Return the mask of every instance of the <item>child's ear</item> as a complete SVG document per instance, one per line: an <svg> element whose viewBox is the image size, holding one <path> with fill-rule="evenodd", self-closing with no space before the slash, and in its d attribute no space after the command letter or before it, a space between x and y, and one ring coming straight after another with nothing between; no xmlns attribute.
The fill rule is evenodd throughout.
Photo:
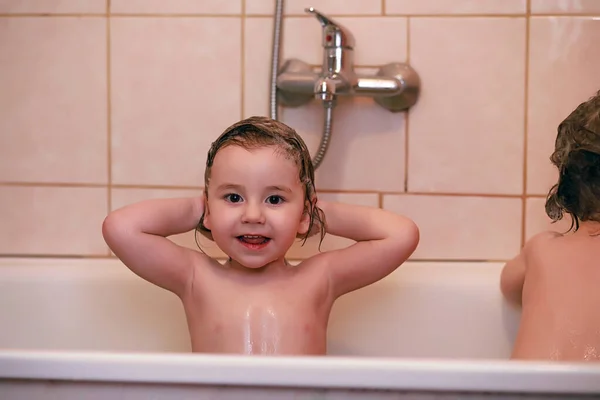
<svg viewBox="0 0 600 400"><path fill-rule="evenodd" d="M210 214L208 206L208 201L206 195L204 197L204 209L203 220L203 224L206 229L210 230L212 229L211 227Z"/></svg>
<svg viewBox="0 0 600 400"><path fill-rule="evenodd" d="M310 212L310 208L307 207L303 213L301 217L300 224L299 223L298 234L301 235L305 235L308 231L310 224L311 217Z"/></svg>

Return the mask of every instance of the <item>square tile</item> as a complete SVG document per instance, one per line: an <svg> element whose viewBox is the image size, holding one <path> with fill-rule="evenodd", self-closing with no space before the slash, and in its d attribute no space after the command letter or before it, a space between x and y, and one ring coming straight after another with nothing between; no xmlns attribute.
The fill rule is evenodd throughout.
<svg viewBox="0 0 600 400"><path fill-rule="evenodd" d="M531 0L531 12L534 13L574 14L574 13L589 14L600 13L600 2L597 0Z"/></svg>
<svg viewBox="0 0 600 400"><path fill-rule="evenodd" d="M522 200L517 198L472 197L460 196L396 195L385 195L383 204L384 208L409 217L416 223L420 231L420 243L410 259L478 260L504 260L512 258L520 250L522 215Z"/></svg>
<svg viewBox="0 0 600 400"><path fill-rule="evenodd" d="M244 118L257 115L266 116L270 116L269 100L271 75L272 41L273 19L269 18L256 17L245 19L244 33L245 37L244 42ZM279 63L283 63L282 59Z"/></svg>
<svg viewBox="0 0 600 400"><path fill-rule="evenodd" d="M355 242L349 239L327 234L326 235L319 249L319 243L320 237L316 235L308 239L303 246L301 241L297 241L287 254L287 257L291 259L304 259L317 254L319 251L324 252L347 247ZM371 194L320 193L317 186L317 191L318 197L326 201L339 202L374 207L378 207L378 194Z"/></svg>
<svg viewBox="0 0 600 400"><path fill-rule="evenodd" d="M242 0L204 0L200 1L196 0L171 0L167 1L163 0L111 0L111 13L135 14L241 14L242 10Z"/></svg>
<svg viewBox="0 0 600 400"><path fill-rule="evenodd" d="M545 195L558 178L558 173L549 160L554 148L558 125L581 103L597 92L600 88L600 54L597 49L600 38L600 19L589 17L535 17L531 19L530 34L529 87L527 166L527 194Z"/></svg>
<svg viewBox="0 0 600 400"><path fill-rule="evenodd" d="M0 232L0 254L9 255L107 255L108 251L101 233L102 222L107 212L107 188L71 187L2 186L0 187L0 218L2 225Z"/></svg>
<svg viewBox="0 0 600 400"><path fill-rule="evenodd" d="M105 14L107 9L107 0L0 0L0 13L12 14L33 13L55 14L64 13L92 13Z"/></svg>
<svg viewBox="0 0 600 400"><path fill-rule="evenodd" d="M385 10L386 14L393 14L412 15L427 14L431 15L438 14L515 14L521 13L524 14L526 11L527 0L504 0L500 1L496 0L421 0L417 1L411 0L385 0Z"/></svg>
<svg viewBox="0 0 600 400"><path fill-rule="evenodd" d="M407 55L407 19L400 17L390 17L386 18L366 17L357 18L351 17L339 17L334 20L351 31L355 40L354 57L355 65L377 66L392 62L405 62ZM283 29L283 42L282 55L283 59L292 58L297 58L312 65L321 67L323 62L322 33L321 25L312 18L303 18L291 17L285 19Z"/></svg>
<svg viewBox="0 0 600 400"><path fill-rule="evenodd" d="M207 152L212 142L229 126L241 118L241 19L235 18L123 18L114 19L111 26L112 110L112 170L114 183L177 186L201 186Z"/></svg>
<svg viewBox="0 0 600 400"><path fill-rule="evenodd" d="M304 9L312 6L322 13L332 15L379 15L382 11L382 0L321 0L317 1L311 0L286 0L284 7L284 13L289 14L300 15L305 14ZM273 15L275 9L274 2L270 0L245 0L246 14Z"/></svg>
<svg viewBox="0 0 600 400"><path fill-rule="evenodd" d="M409 191L423 192L521 194L523 190L524 133L525 27L525 18L458 18L413 18L410 23L410 63L420 76L422 84L421 98L409 112L408 133L409 137L408 184Z"/></svg>
<svg viewBox="0 0 600 400"><path fill-rule="evenodd" d="M0 18L0 129L0 181L91 183L107 183L107 118L106 23L102 18L40 17L21 17L17 18Z"/></svg>
<svg viewBox="0 0 600 400"><path fill-rule="evenodd" d="M202 190L162 189L130 188L113 188L111 191L111 205L113 210L135 203L150 199L173 198L196 197L202 194ZM203 251L208 255L215 258L224 258L225 254L221 251L215 243L207 239L199 233L196 235L194 230L172 236L168 238L178 245L198 251Z"/></svg>
<svg viewBox="0 0 600 400"><path fill-rule="evenodd" d="M571 219L569 215L565 213L562 219L554 223L552 221L546 214L545 209L546 198L527 198L526 203L526 219L525 236L527 240L538 233L546 231L554 231L564 233L568 231L571 225Z"/></svg>
<svg viewBox="0 0 600 400"><path fill-rule="evenodd" d="M404 191L405 149L405 113L392 113L381 107L368 98L341 98L333 111L330 143L322 163L316 171L316 180L317 190L343 190ZM283 114L282 120L298 131L306 142L313 158L318 150L323 132L324 111L321 102L313 101L308 105L298 108L285 108Z"/></svg>

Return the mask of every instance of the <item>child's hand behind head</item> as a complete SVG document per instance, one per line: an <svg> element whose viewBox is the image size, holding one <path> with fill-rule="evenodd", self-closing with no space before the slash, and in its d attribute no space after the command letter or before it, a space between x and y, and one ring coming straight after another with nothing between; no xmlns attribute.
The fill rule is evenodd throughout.
<svg viewBox="0 0 600 400"><path fill-rule="evenodd" d="M205 214L207 211L207 199L205 191L202 197L202 203L201 207L203 208L203 211L201 219L199 220L196 228L196 232L198 232L208 239L212 241L214 241L211 231L205 227L203 223Z"/></svg>

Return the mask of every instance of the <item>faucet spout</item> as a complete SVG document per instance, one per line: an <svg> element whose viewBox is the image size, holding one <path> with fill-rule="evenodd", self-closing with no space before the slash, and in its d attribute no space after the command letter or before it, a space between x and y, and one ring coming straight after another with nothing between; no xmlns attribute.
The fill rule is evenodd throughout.
<svg viewBox="0 0 600 400"><path fill-rule="evenodd" d="M335 80L329 77L321 77L316 81L314 89L314 93L316 98L322 100L323 102L327 102L331 103L335 101L336 97L336 84Z"/></svg>

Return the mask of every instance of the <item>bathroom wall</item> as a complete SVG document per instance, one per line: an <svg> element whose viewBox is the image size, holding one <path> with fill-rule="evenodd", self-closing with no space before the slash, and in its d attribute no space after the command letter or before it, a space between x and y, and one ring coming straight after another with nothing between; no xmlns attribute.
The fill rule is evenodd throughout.
<svg viewBox="0 0 600 400"><path fill-rule="evenodd" d="M140 199L200 194L207 147L228 125L244 117L268 113L268 86L274 0L0 0L0 254L7 256L66 256L107 257L111 255L101 236L101 222L109 210ZM516 254L525 239L550 225L544 214L544 197L556 176L549 161L558 122L600 87L600 2L591 0L287 0L283 58L297 57L318 66L321 56L319 23L302 10L312 5L351 29L356 39L355 60L361 71L374 71L381 63L408 61L422 77L422 93L417 105L407 113L390 113L367 99L342 99L336 109L332 144L316 177L322 198L382 207L408 215L420 225L422 240L412 259L439 260L506 260ZM322 110L316 102L307 107L283 110L282 119L297 129L315 151L321 134ZM298 259L317 251L315 241L291 250L291 256ZM328 236L322 248L327 249L347 245L347 240ZM174 241L195 247L191 233L174 237ZM213 244L202 241L203 248L211 254L220 254Z"/></svg>

